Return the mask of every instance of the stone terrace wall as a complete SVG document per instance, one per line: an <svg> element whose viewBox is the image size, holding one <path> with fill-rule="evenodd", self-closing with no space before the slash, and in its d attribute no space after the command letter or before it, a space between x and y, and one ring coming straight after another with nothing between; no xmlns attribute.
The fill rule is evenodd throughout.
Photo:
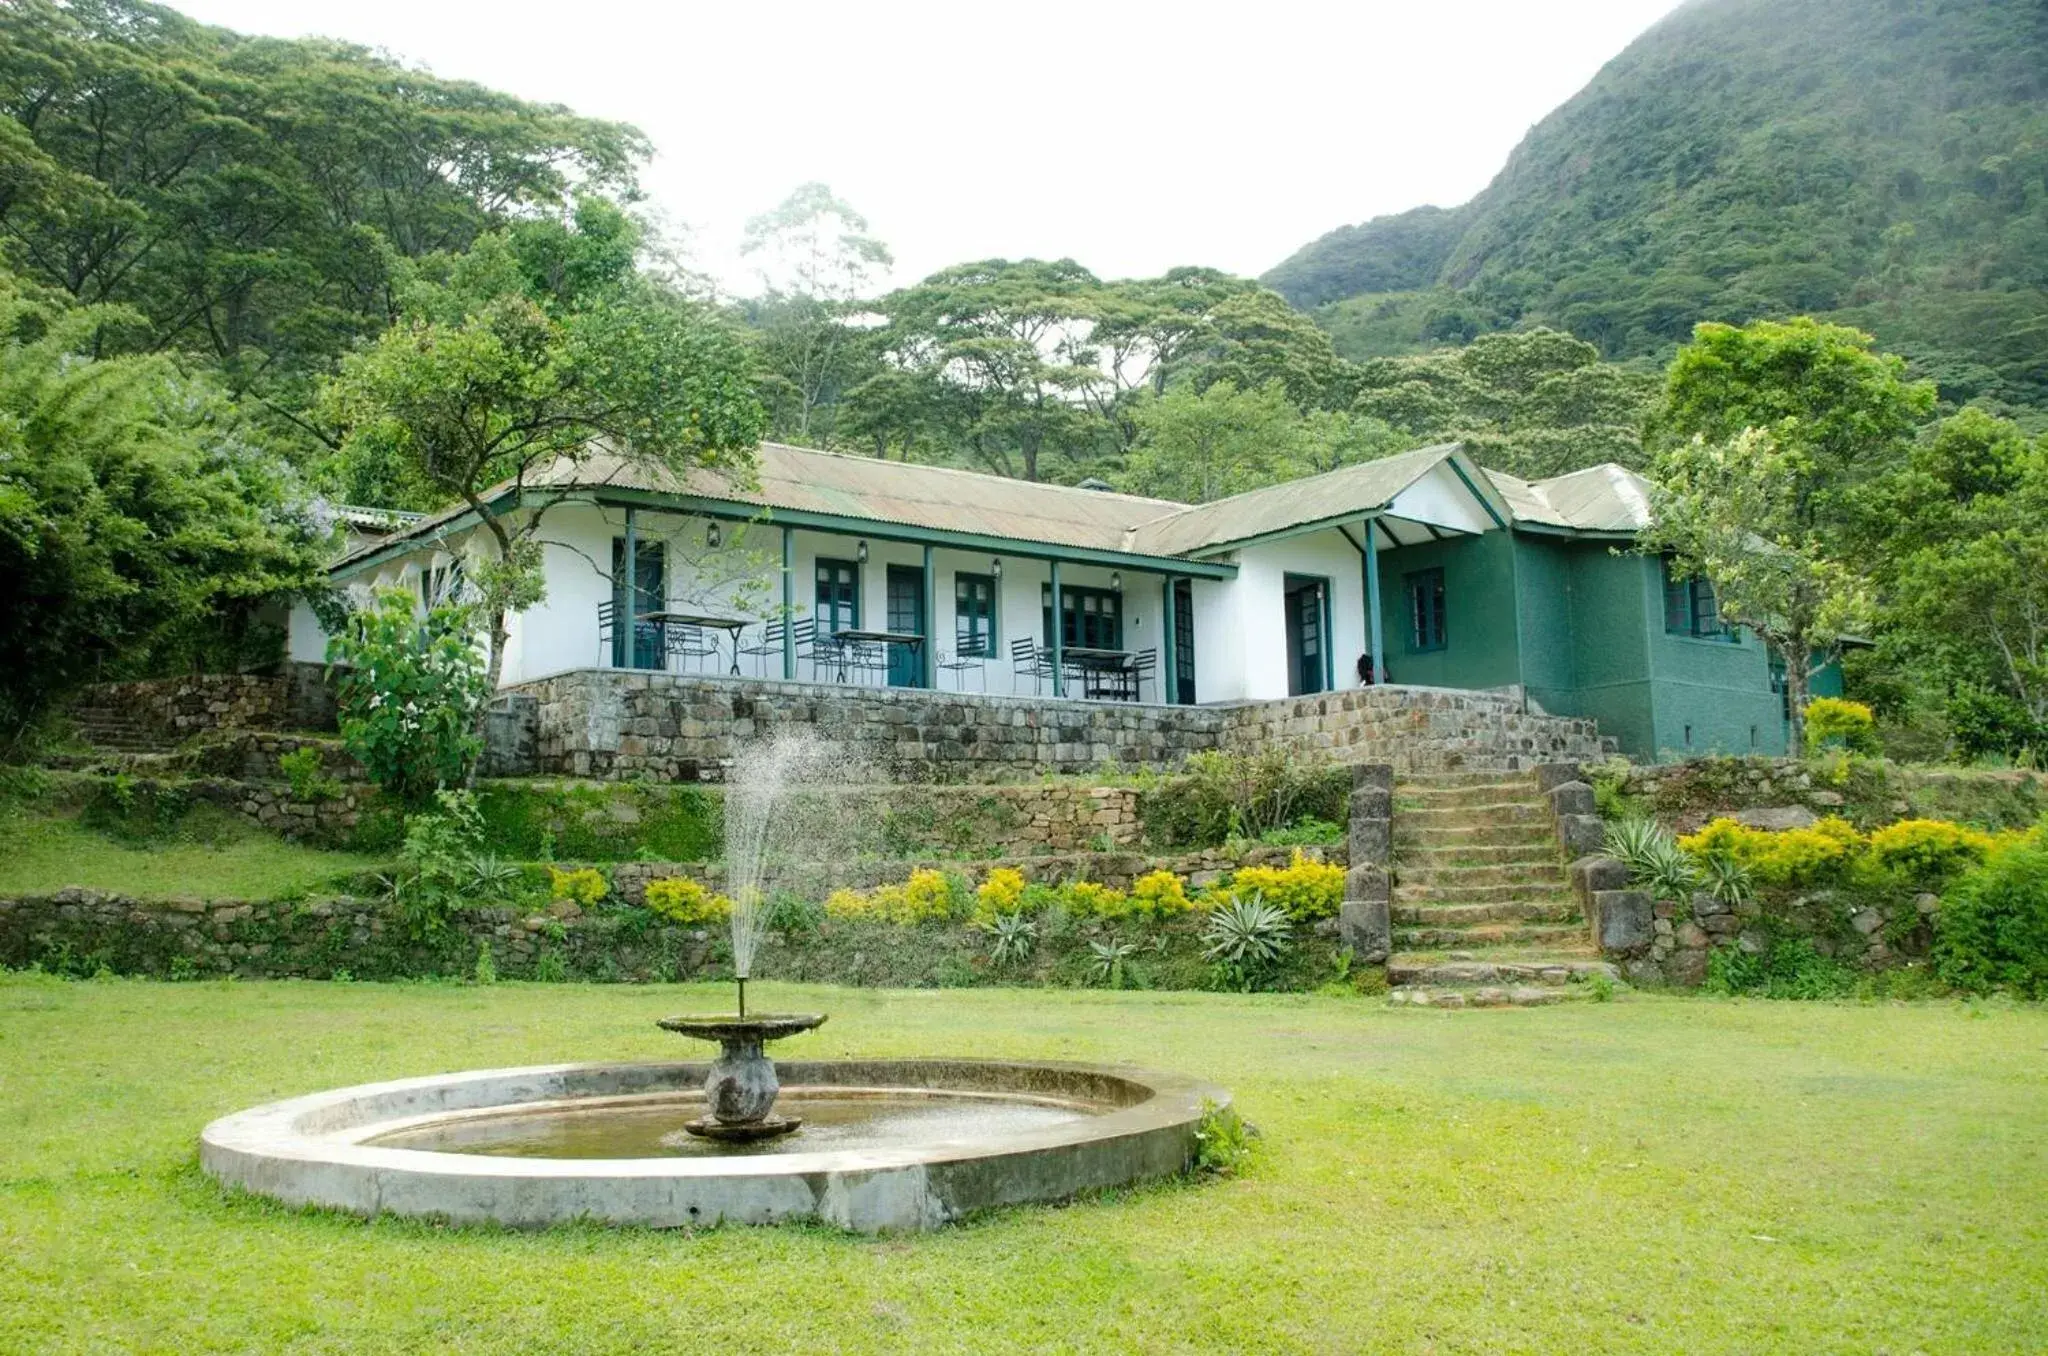
<svg viewBox="0 0 2048 1356"><path fill-rule="evenodd" d="M677 781L723 781L738 743L783 729L806 728L846 746L898 781L976 782L1119 767L1167 767L1199 750L1216 748L1230 716L1225 709L1151 706L740 679L725 681L664 674L585 670L534 681L518 689L536 698L537 770L546 774L603 779L641 777Z"/></svg>
<svg viewBox="0 0 2048 1356"><path fill-rule="evenodd" d="M1547 763L1595 759L1610 751L1593 720L1528 714L1514 694L1388 685L1236 706L1222 743L1225 749L1243 751L1272 746L1324 751L1337 762L1387 764L1405 773L1481 770L1520 771Z"/></svg>
<svg viewBox="0 0 2048 1356"><path fill-rule="evenodd" d="M1593 721L1527 714L1511 694L1403 687L1360 689L1269 702L1197 707L1146 706L755 680L716 681L673 675L584 670L539 680L518 689L533 698L535 772L580 777L719 781L725 776L736 742L781 728L808 727L854 748L897 780L963 782L1120 768L1170 769L1195 751L1279 747L1324 753L1339 761L1385 763L1404 771L1521 769L1542 763L1597 758L1610 750Z"/></svg>
<svg viewBox="0 0 2048 1356"><path fill-rule="evenodd" d="M195 735L224 730L333 730L337 721L334 691L323 664L287 663L279 673L198 675L92 685L72 704L72 714L86 737L104 736L117 747L152 743L165 746Z"/></svg>

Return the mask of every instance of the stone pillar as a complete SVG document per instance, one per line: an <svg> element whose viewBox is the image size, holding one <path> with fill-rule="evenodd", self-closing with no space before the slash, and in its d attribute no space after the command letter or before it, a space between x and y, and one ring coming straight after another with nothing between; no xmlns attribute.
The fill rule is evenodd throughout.
<svg viewBox="0 0 2048 1356"><path fill-rule="evenodd" d="M1346 876L1345 900L1340 911L1340 936L1361 963L1383 965L1391 955L1391 830L1394 769L1385 763L1354 766L1349 818L1349 865Z"/></svg>

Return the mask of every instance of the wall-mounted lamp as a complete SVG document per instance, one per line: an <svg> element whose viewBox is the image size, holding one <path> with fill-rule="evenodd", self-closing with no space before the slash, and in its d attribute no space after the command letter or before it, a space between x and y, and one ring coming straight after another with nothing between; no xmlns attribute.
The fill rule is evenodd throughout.
<svg viewBox="0 0 2048 1356"><path fill-rule="evenodd" d="M868 544L865 539L857 541L857 561L863 564L867 563L869 556L869 549Z"/></svg>
<svg viewBox="0 0 2048 1356"><path fill-rule="evenodd" d="M1002 561L1000 557L996 557L991 560L990 567L990 571L992 578L1000 579L1002 572Z"/></svg>
<svg viewBox="0 0 2048 1356"><path fill-rule="evenodd" d="M1113 571L1110 578L1110 585L1112 590L1118 592L1122 592L1122 579L1119 571Z"/></svg>
<svg viewBox="0 0 2048 1356"><path fill-rule="evenodd" d="M722 543L722 529L720 523L715 520L711 520L707 527L705 538L708 549L718 549Z"/></svg>

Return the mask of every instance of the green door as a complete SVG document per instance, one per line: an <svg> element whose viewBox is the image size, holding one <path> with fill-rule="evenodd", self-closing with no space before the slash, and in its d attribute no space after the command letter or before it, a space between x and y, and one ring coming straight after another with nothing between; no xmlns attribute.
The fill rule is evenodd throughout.
<svg viewBox="0 0 2048 1356"><path fill-rule="evenodd" d="M1327 582L1313 577L1286 575L1284 579L1285 622L1289 695L1304 695L1326 691L1329 685L1328 671Z"/></svg>
<svg viewBox="0 0 2048 1356"><path fill-rule="evenodd" d="M923 571L917 567L891 564L887 567L886 584L887 629L893 633L926 635L923 600ZM906 645L890 645L889 650L888 682L893 687L923 687L922 657L918 648Z"/></svg>

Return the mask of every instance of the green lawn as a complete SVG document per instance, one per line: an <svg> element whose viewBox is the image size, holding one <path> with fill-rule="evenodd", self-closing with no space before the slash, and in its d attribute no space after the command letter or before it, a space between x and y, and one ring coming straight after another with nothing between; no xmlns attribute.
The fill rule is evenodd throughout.
<svg viewBox="0 0 2048 1356"><path fill-rule="evenodd" d="M654 1017L723 1002L722 989L87 982L0 978L0 1349L13 1351L833 1351L2020 1352L2048 1345L2048 1010L2012 1006L1763 1004L1655 997L1523 1011L1409 1011L1357 999L998 991L872 992L764 985L763 1004L819 1006L830 1025L786 1047L806 1055L971 1054L1138 1061L1184 1070L1230 1085L1264 1135L1257 1160L1240 1178L987 1216L933 1235L873 1240L812 1229L734 1229L695 1234L577 1229L526 1235L296 1213L221 1194L195 1169L195 1136L209 1117L266 1099L357 1081L515 1063L676 1056Z"/></svg>
<svg viewBox="0 0 2048 1356"><path fill-rule="evenodd" d="M128 844L84 825L74 817L0 810L0 894L51 892L67 886L79 886L145 897L183 895L254 899L281 897L322 884L339 874L366 870L380 863L377 858L352 853L326 851L289 843L222 813L190 813L202 832L168 841Z"/></svg>

